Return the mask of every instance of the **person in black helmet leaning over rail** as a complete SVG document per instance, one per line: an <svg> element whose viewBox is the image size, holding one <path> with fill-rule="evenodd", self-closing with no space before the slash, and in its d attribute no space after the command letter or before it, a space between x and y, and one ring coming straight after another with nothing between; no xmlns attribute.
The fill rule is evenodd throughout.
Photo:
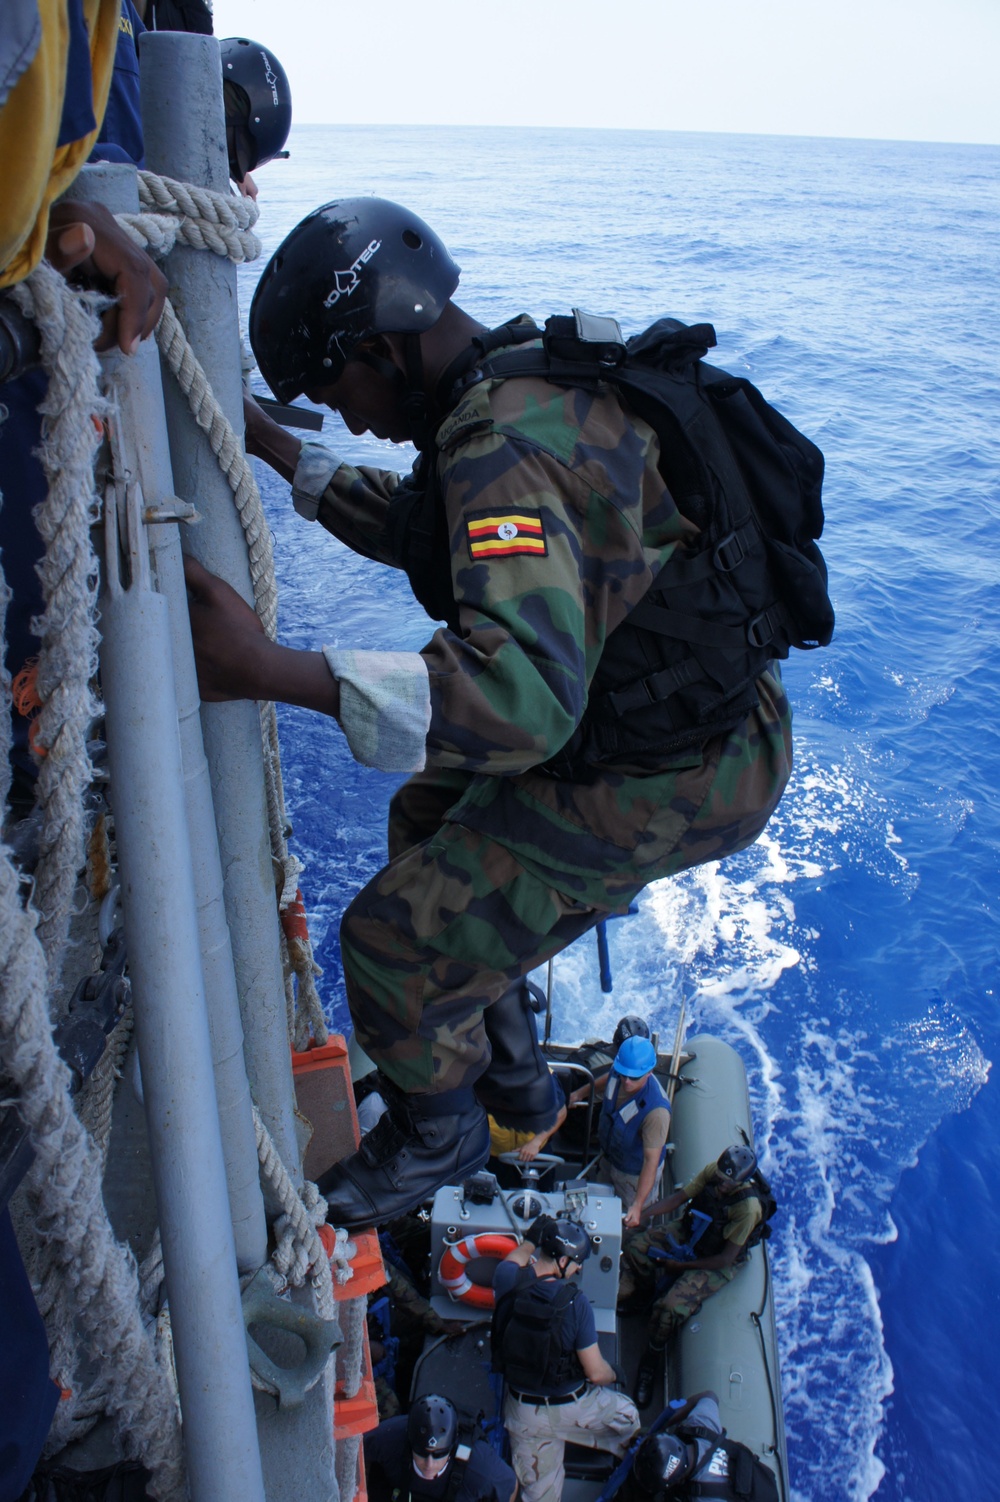
<svg viewBox="0 0 1000 1502"><path fill-rule="evenodd" d="M599 1351L593 1308L575 1280L592 1251L586 1230L576 1222L541 1215L527 1231L524 1241L495 1268L493 1282L496 1299L491 1335L493 1368L505 1377L504 1422L511 1441L512 1462L526 1502L559 1502L565 1477L564 1456L566 1441L623 1455L639 1427L638 1413L630 1398L616 1390L618 1375Z"/></svg>
<svg viewBox="0 0 1000 1502"><path fill-rule="evenodd" d="M516 1477L483 1437L464 1437L460 1432L458 1412L449 1398L434 1393L416 1398L408 1415L387 1419L363 1438L368 1502L387 1502L406 1497L412 1502L515 1502Z"/></svg>
<svg viewBox="0 0 1000 1502"><path fill-rule="evenodd" d="M659 441L610 389L587 390L538 377L482 378L484 350L540 349L540 330L521 318L491 334L452 301L460 272L442 242L417 215L382 199L353 199L318 208L290 233L264 270L250 312L250 338L263 376L280 402L306 395L339 411L349 431L416 443L421 456L411 477L356 468L324 447L301 442L249 407L247 446L291 481L294 507L365 556L406 570L415 595L441 626L421 653L290 649L266 640L253 613L233 591L192 562L187 572L202 697L278 699L337 718L358 761L409 776L389 807L389 865L351 902L340 929L346 987L357 1039L380 1069L388 1111L355 1152L321 1177L333 1222L349 1226L383 1222L481 1166L489 1155L487 1108L504 1124L544 1131L556 1118L559 1102L520 993L524 976L657 878L746 847L764 828L791 772L790 714L780 681L764 659L708 728L668 698L627 710L628 736L620 752L615 684L634 681L634 656L666 663L656 683L674 682L665 637L627 622L660 571L698 547L699 527L680 513L658 470ZM503 1048L489 1041L496 1017L503 1023Z"/></svg>
<svg viewBox="0 0 1000 1502"><path fill-rule="evenodd" d="M251 175L252 171L287 153L283 151L291 127L292 111L290 88L285 70L275 54L261 44L244 37L230 37L220 41L227 148L231 175L245 196L257 198L257 188Z"/></svg>

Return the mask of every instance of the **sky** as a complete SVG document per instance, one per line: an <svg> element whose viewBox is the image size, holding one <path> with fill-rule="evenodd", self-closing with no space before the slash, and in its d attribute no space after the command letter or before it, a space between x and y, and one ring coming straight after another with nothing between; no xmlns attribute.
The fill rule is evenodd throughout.
<svg viewBox="0 0 1000 1502"><path fill-rule="evenodd" d="M642 0L310 0L214 0L216 36L247 35L273 48L290 76L296 123L553 125L895 139L1000 144L1000 0Z"/></svg>

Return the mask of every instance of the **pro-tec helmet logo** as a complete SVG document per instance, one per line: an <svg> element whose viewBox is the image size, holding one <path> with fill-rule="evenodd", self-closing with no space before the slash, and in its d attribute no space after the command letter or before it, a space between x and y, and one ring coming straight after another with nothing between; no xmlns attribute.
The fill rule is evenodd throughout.
<svg viewBox="0 0 1000 1502"><path fill-rule="evenodd" d="M381 240L373 240L359 255L350 268L335 272L333 287L323 302L324 308L330 309L342 296L349 297L356 289L360 281L359 270L371 259L381 246Z"/></svg>
<svg viewBox="0 0 1000 1502"><path fill-rule="evenodd" d="M272 93L273 104L276 108L279 104L279 99L277 87L277 76L271 67L267 53L262 48L260 54L264 64L265 77L266 82Z"/></svg>

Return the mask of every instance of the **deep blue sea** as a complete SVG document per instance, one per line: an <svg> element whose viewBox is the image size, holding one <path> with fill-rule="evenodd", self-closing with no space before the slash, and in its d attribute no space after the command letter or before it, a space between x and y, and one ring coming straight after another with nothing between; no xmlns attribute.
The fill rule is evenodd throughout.
<svg viewBox="0 0 1000 1502"><path fill-rule="evenodd" d="M927 1502L942 1495L998 1497L995 1462L980 1469L994 1421L996 1351L1000 1342L1000 1096L990 1063L1000 1057L996 1002L1000 825L1000 339L1000 148L664 133L313 127L292 134L292 160L261 172L261 230L269 252L308 208L342 194L376 193L408 203L439 230L464 270L457 301L489 325L522 310L540 317L575 306L617 314L630 334L664 313L717 326L720 364L749 377L827 454L825 553L839 622L831 648L790 661L785 678L795 709L796 773L764 837L746 854L647 889L636 917L610 926L615 994L601 994L592 936L555 964L555 1012L565 1035L605 1034L622 1011L640 1008L671 1038L679 997L686 997L694 1024L732 1040L748 1066L757 1137L782 1203L773 1248L792 1490L798 1502ZM394 779L355 766L334 723L291 710L283 714L287 787L329 1012L346 1026L336 927L348 898L383 863L385 810ZM266 499L277 545L284 641L418 649L430 632L403 579L356 557L292 512L286 487L267 472ZM351 437L329 416L326 435L349 458L406 469L407 451ZM247 302L257 267L241 272Z"/></svg>

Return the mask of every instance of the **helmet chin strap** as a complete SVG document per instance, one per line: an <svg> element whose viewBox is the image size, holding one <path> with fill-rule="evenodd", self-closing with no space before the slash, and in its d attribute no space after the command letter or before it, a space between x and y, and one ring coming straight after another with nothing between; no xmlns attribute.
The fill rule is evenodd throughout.
<svg viewBox="0 0 1000 1502"><path fill-rule="evenodd" d="M406 393L403 404L415 446L422 451L430 446L433 440L434 428L431 419L429 399L424 388L424 364L419 333L407 333L404 337L404 357L406 369Z"/></svg>
<svg viewBox="0 0 1000 1502"><path fill-rule="evenodd" d="M357 348L350 358L367 365L389 383L401 400L410 430L412 441L420 451L431 445L434 430L430 415L430 403L424 388L424 365L419 333L411 333L403 335L403 349L405 365L405 374L391 361L368 350Z"/></svg>

